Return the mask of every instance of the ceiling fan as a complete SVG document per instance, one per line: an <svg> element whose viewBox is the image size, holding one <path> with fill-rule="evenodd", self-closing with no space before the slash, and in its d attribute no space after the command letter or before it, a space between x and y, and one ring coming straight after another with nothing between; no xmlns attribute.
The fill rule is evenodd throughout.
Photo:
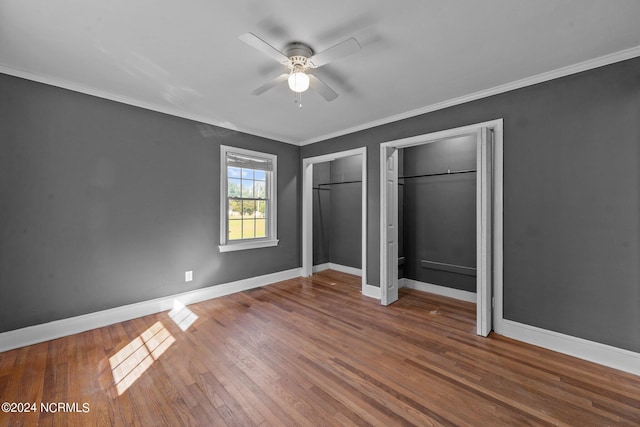
<svg viewBox="0 0 640 427"><path fill-rule="evenodd" d="M288 80L289 87L293 92L300 93L306 91L309 87L317 92L327 101L331 101L338 97L337 93L315 75L308 70L323 66L333 61L350 55L360 50L360 45L355 38L350 38L316 54L311 47L303 43L295 42L288 44L283 53L252 33L248 33L238 36L243 42L269 56L288 68L289 72L280 75L260 86L250 93L260 95L281 83Z"/></svg>

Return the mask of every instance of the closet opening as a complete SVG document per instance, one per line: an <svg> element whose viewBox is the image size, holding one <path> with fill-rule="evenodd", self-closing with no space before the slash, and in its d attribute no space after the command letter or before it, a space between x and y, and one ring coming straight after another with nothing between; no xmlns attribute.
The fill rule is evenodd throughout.
<svg viewBox="0 0 640 427"><path fill-rule="evenodd" d="M366 293L366 147L326 155L303 159L303 211L302 250L303 254L302 271L303 276L309 276L313 273L327 268L361 276L362 293Z"/></svg>
<svg viewBox="0 0 640 427"><path fill-rule="evenodd" d="M381 255L380 292L382 305L389 305L398 299L398 288L403 286L476 303L478 335L487 336L492 329L498 330L501 326L502 314L502 119L475 125L383 143L381 147L380 169L381 179Z"/></svg>
<svg viewBox="0 0 640 427"><path fill-rule="evenodd" d="M399 287L406 287L439 294L471 302L476 302L476 135L465 135L420 145L398 149L398 271Z"/></svg>

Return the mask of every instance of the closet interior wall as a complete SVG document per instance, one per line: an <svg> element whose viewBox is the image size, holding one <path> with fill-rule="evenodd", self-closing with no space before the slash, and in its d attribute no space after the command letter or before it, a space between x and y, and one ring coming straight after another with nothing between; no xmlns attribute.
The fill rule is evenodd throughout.
<svg viewBox="0 0 640 427"><path fill-rule="evenodd" d="M314 164L313 175L313 265L331 263L358 269L362 268L361 252L362 234L361 196L362 186L361 155L336 159L330 162Z"/></svg>
<svg viewBox="0 0 640 427"><path fill-rule="evenodd" d="M476 292L476 279L474 271L476 267L476 170L476 136L472 135L443 140L402 149L399 154L399 190L398 194L399 214L399 277L471 292Z"/></svg>

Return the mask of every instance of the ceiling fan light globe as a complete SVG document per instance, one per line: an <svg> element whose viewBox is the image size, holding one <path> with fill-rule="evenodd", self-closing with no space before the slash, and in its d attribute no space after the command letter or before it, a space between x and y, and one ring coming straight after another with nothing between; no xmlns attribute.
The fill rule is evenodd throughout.
<svg viewBox="0 0 640 427"><path fill-rule="evenodd" d="M298 93L306 91L309 87L309 77L306 73L302 72L294 72L289 75L288 79L288 83L291 90Z"/></svg>

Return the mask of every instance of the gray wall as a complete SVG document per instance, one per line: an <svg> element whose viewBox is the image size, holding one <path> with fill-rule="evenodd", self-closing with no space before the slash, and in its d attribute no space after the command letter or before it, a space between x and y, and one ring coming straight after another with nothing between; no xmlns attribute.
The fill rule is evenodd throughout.
<svg viewBox="0 0 640 427"><path fill-rule="evenodd" d="M314 246L313 263L316 265L329 262L355 268L361 268L361 238L362 234L361 199L362 183L350 181L361 181L361 154L314 165L313 190L314 203L313 246Z"/></svg>
<svg viewBox="0 0 640 427"><path fill-rule="evenodd" d="M198 123L0 74L0 332L264 274L300 267L299 148L294 146ZM277 247L219 254L219 227L220 143L278 154L278 236L280 242ZM184 283L185 270L194 270L194 282Z"/></svg>
<svg viewBox="0 0 640 427"><path fill-rule="evenodd" d="M301 156L308 157L364 146L368 147L368 279L371 285L379 285L379 143L504 117L504 315L507 319L635 351L640 350L640 146L640 57L626 61L358 132L303 147Z"/></svg>
<svg viewBox="0 0 640 427"><path fill-rule="evenodd" d="M415 176L402 180L403 200L401 221L403 225L403 254L405 258L403 269L403 277L429 283L472 292L476 291L476 276L473 276L420 266L423 260L475 268L476 264L476 173L471 173L421 177L414 177L419 175L476 169L476 136L463 136L403 149L403 172L400 176Z"/></svg>
<svg viewBox="0 0 640 427"><path fill-rule="evenodd" d="M331 183L344 183L331 186L331 211L330 262L337 264L355 268L361 268L362 250L362 184L354 181L361 181L361 169L362 155L336 159L331 162Z"/></svg>

